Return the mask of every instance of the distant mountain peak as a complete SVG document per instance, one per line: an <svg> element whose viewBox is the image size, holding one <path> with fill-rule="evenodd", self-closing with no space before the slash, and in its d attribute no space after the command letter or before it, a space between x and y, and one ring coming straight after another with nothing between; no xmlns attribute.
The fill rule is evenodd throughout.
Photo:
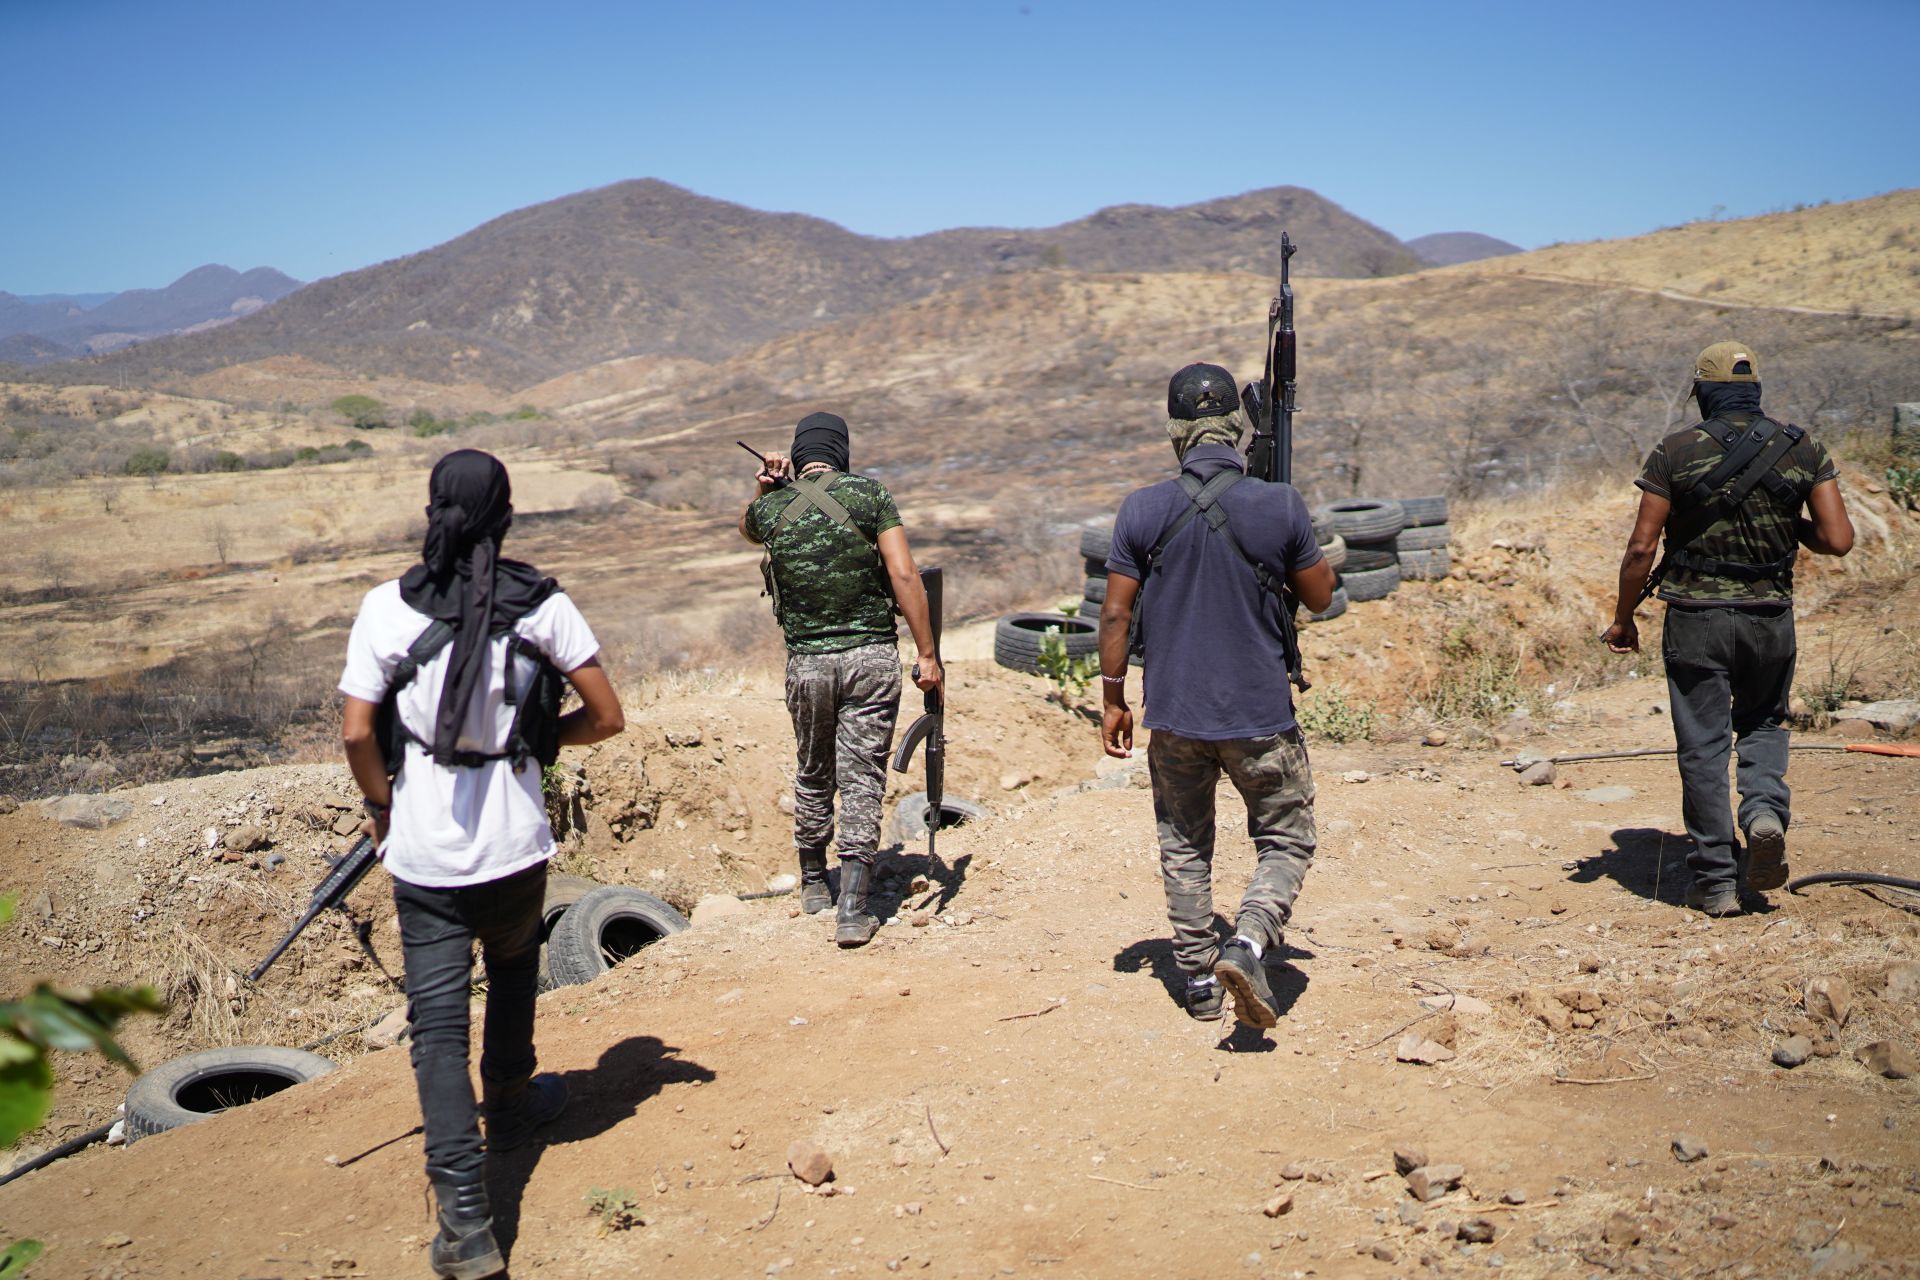
<svg viewBox="0 0 1920 1280"><path fill-rule="evenodd" d="M1407 241L1405 245L1430 266L1446 266L1524 252L1521 247L1491 236L1474 232L1446 232L1426 235Z"/></svg>

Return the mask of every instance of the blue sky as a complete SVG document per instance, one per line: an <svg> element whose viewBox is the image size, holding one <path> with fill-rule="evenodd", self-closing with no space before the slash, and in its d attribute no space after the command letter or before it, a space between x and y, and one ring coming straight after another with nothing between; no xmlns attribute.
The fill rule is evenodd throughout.
<svg viewBox="0 0 1920 1280"><path fill-rule="evenodd" d="M1185 203L1281 183L1310 187L1403 238L1440 230L1478 230L1526 245L1626 235L1722 212L1733 217L1806 202L1856 198L1920 182L1911 76L1920 30L1916 0L1719 4L1617 0L1602 4L1270 0L1222 5L1022 0L988 3L608 3L601 0L335 0L300 5L227 0L0 0L0 115L9 132L0 204L0 289L23 294L161 285L203 262L274 266L307 280L427 248L508 210L625 178L652 176L754 207L815 213L867 234L902 235L959 225L1047 226L1117 202Z"/></svg>

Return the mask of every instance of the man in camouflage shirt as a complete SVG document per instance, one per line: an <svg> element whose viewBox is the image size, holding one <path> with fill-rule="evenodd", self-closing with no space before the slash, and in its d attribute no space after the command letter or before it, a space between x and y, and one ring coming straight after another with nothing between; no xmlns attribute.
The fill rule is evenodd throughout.
<svg viewBox="0 0 1920 1280"><path fill-rule="evenodd" d="M801 870L803 908L811 915L833 904L826 878L826 851L835 834L834 793L840 792L839 850L841 874L836 943L847 948L869 942L879 923L866 907L878 841L887 768L902 682L894 618L896 601L917 647L914 681L923 690L943 689L924 591L894 501L883 484L851 473L847 425L836 415L815 412L797 426L791 455L769 454L757 479L757 494L738 522L742 535L767 549L762 571L789 651L785 694L796 734L795 839Z"/></svg>
<svg viewBox="0 0 1920 1280"><path fill-rule="evenodd" d="M1846 555L1854 537L1831 458L1820 442L1770 420L1761 411L1757 356L1743 344L1721 341L1697 357L1693 391L1704 421L1667 436L1654 448L1636 485L1642 490L1639 513L1622 562L1614 621L1601 637L1616 654L1639 650L1634 609L1654 589L1668 605L1662 643L1683 792L1683 820L1691 840L1689 906L1714 916L1738 914L1740 878L1728 789L1728 749L1738 737L1739 823L1746 835L1745 886L1755 891L1779 888L1787 879L1785 834L1789 819L1787 714L1796 654L1791 592L1793 567L1800 545L1818 554ZM1751 432L1771 445L1709 489L1705 482ZM1667 557L1656 570L1654 557L1664 530Z"/></svg>

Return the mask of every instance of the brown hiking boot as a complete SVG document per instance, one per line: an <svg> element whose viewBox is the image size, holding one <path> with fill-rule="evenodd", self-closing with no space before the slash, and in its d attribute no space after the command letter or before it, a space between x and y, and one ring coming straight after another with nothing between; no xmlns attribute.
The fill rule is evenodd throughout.
<svg viewBox="0 0 1920 1280"><path fill-rule="evenodd" d="M1778 815L1763 811L1746 830L1747 865L1744 879L1747 887L1755 892L1781 888L1789 878L1784 825Z"/></svg>
<svg viewBox="0 0 1920 1280"><path fill-rule="evenodd" d="M1264 966L1248 944L1236 938L1223 945L1213 975L1233 995L1236 1020L1243 1025L1264 1029L1276 1026L1278 1019L1277 1009Z"/></svg>

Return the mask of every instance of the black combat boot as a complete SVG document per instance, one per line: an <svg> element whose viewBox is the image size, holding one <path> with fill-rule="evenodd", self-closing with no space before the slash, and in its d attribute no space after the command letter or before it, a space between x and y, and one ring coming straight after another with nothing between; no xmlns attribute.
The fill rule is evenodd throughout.
<svg viewBox="0 0 1920 1280"><path fill-rule="evenodd" d="M563 1112L568 1100L568 1090L563 1078L551 1072L504 1083L483 1081L483 1115L486 1121L487 1149L494 1153L509 1151L523 1145L532 1138L537 1129L552 1122Z"/></svg>
<svg viewBox="0 0 1920 1280"><path fill-rule="evenodd" d="M443 1170L429 1169L429 1175L438 1204L439 1231L430 1248L430 1264L435 1274L445 1280L482 1280L504 1273L506 1264L493 1235L489 1201L482 1174L459 1175Z"/></svg>
<svg viewBox="0 0 1920 1280"><path fill-rule="evenodd" d="M1263 1029L1275 1026L1278 1020L1277 1009L1264 966L1247 943L1236 936L1222 947L1214 968L1214 976L1233 996L1236 1019L1240 1024Z"/></svg>
<svg viewBox="0 0 1920 1280"><path fill-rule="evenodd" d="M878 928L878 919L867 912L868 890L872 875L872 864L844 859L840 861L841 887L835 938L840 947L857 947L871 940Z"/></svg>
<svg viewBox="0 0 1920 1280"><path fill-rule="evenodd" d="M807 915L816 914L833 906L832 894L827 879L827 863L825 850L800 849L799 853L801 908Z"/></svg>

